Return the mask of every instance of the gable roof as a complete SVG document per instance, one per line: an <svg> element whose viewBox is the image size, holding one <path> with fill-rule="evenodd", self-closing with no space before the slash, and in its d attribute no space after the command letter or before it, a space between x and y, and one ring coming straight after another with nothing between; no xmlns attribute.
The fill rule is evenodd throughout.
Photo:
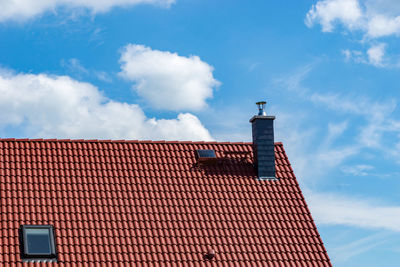
<svg viewBox="0 0 400 267"><path fill-rule="evenodd" d="M276 176L279 180L259 180L253 168L251 143L158 142L144 141L129 141L0 139L0 182L1 220L0 265L20 263L18 228L24 224L45 224L54 226L59 265L86 264L155 264L189 266L220 266L224 265L273 266L331 266L329 259L284 150L282 143L275 143ZM219 160L214 165L198 165L195 157L196 149L214 149ZM205 260L204 255L210 250L215 250L215 256L211 261Z"/></svg>

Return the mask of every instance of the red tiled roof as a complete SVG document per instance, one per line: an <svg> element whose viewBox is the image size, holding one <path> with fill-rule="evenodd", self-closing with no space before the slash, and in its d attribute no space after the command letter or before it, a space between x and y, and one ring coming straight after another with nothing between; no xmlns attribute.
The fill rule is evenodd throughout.
<svg viewBox="0 0 400 267"><path fill-rule="evenodd" d="M102 265L135 264L185 266L222 266L226 265L251 266L332 266L281 143L275 143L276 173L279 180L258 180L252 165L252 143L159 142L139 141L55 140L0 139L0 182L1 220L0 265L23 265L20 259L18 228L24 224L48 224L54 226L58 253L58 265L93 264ZM195 149L214 149L219 160L216 165L196 166ZM215 250L215 257L210 261L204 259L204 255L211 250Z"/></svg>

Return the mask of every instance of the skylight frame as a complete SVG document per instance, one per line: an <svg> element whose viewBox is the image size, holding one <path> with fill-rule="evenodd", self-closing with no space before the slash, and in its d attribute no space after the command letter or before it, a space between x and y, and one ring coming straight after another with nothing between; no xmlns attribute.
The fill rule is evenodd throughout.
<svg viewBox="0 0 400 267"><path fill-rule="evenodd" d="M206 165L210 165L215 164L219 161L218 160L216 153L214 149L197 149L196 152L196 157L199 164Z"/></svg>
<svg viewBox="0 0 400 267"><path fill-rule="evenodd" d="M54 227L51 225L21 225L20 231L21 253L21 258L24 260L34 260L57 261L57 254L55 238L54 231ZM35 253L29 252L28 247L28 238L29 230L34 229L43 229L48 230L50 253Z"/></svg>
<svg viewBox="0 0 400 267"><path fill-rule="evenodd" d="M216 158L216 154L214 149L198 149L196 150L197 156L200 159L211 159ZM206 157L203 153L207 154L207 156Z"/></svg>

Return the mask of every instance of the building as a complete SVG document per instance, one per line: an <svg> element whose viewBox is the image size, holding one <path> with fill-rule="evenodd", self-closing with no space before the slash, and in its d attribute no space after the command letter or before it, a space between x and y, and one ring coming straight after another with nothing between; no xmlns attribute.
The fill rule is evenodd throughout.
<svg viewBox="0 0 400 267"><path fill-rule="evenodd" d="M90 266L124 266L128 265L147 266L332 266L295 177L282 143L274 143L273 130L273 117L265 115L261 102L259 115L252 117L253 133L253 143L247 143L81 140L0 139L0 181L1 221L0 264L14 266L54 265L59 266L85 265Z"/></svg>

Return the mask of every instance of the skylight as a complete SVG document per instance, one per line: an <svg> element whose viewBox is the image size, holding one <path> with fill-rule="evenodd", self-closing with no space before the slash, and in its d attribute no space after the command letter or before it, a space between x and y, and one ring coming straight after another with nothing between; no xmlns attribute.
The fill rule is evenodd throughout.
<svg viewBox="0 0 400 267"><path fill-rule="evenodd" d="M210 149L199 149L198 151L197 149L197 154L199 158L216 158L216 155L214 150Z"/></svg>
<svg viewBox="0 0 400 267"><path fill-rule="evenodd" d="M195 151L198 153L196 154L198 161L198 163L203 164L214 164L218 162L218 160L216 156L215 151L211 149L200 149Z"/></svg>
<svg viewBox="0 0 400 267"><path fill-rule="evenodd" d="M51 259L56 260L57 255L56 254L55 244L54 237L54 231L52 225L21 225L21 242L22 258L28 260L47 259Z"/></svg>

